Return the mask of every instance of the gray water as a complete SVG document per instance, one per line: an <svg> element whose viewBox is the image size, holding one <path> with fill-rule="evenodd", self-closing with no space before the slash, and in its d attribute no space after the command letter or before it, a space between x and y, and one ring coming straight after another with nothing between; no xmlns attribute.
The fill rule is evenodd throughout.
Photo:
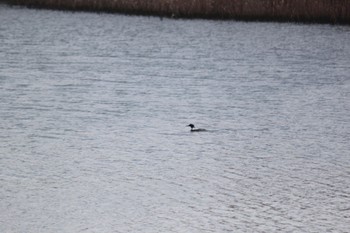
<svg viewBox="0 0 350 233"><path fill-rule="evenodd" d="M106 14L78 13L32 10L0 6L0 219L0 232L8 233L69 232L250 232L350 232L350 28L345 26L237 22L231 21L177 20ZM208 131L192 134L186 126L191 123Z"/></svg>

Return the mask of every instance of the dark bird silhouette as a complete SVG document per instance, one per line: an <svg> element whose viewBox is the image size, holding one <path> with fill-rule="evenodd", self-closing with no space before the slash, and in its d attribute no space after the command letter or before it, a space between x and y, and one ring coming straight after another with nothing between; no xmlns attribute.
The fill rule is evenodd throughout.
<svg viewBox="0 0 350 233"><path fill-rule="evenodd" d="M206 129L196 128L195 128L194 124L190 124L188 125L187 126L187 127L191 127L191 130L189 131L194 132L199 132L206 131Z"/></svg>

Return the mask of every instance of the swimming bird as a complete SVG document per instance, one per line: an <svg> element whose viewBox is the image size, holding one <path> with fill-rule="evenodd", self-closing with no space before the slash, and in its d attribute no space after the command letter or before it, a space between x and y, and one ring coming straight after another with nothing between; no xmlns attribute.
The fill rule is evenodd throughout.
<svg viewBox="0 0 350 233"><path fill-rule="evenodd" d="M191 130L189 131L194 132L206 131L206 129L195 128L194 124L191 124L187 125L187 127L191 127Z"/></svg>

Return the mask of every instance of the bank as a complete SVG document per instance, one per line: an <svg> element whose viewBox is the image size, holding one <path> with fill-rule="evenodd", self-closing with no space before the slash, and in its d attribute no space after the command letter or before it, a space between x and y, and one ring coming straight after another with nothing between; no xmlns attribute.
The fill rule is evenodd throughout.
<svg viewBox="0 0 350 233"><path fill-rule="evenodd" d="M163 17L184 18L226 19L264 21L272 21L295 22L313 23L350 24L350 0L0 0L0 2L12 5L18 5L35 8L39 8L74 11L87 11L116 13L146 15L151 15Z"/></svg>

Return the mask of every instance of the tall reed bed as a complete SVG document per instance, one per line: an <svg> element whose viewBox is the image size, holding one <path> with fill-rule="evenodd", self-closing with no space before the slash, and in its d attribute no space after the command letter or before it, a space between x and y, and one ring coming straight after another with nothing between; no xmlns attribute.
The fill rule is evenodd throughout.
<svg viewBox="0 0 350 233"><path fill-rule="evenodd" d="M314 22L337 23L350 24L350 0L2 0L5 2L16 5L24 5L29 7L48 8L52 9L93 11L116 12L130 14L136 14L153 15L173 17L200 18L231 19L256 20L291 21Z"/></svg>

